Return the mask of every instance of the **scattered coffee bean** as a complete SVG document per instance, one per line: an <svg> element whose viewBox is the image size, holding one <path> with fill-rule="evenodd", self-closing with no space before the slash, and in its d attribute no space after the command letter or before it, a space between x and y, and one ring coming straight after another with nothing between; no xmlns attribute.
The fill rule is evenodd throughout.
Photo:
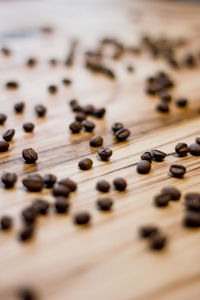
<svg viewBox="0 0 200 300"><path fill-rule="evenodd" d="M38 298L35 292L35 290L34 292L31 288L27 287L23 287L25 288L22 288L17 291L17 295L20 300L37 300Z"/></svg>
<svg viewBox="0 0 200 300"><path fill-rule="evenodd" d="M36 105L35 107L35 111L38 117L44 117L46 114L47 110L45 106L43 105Z"/></svg>
<svg viewBox="0 0 200 300"><path fill-rule="evenodd" d="M169 108L168 104L164 102L159 102L161 103L157 104L156 109L158 112L167 113L169 112Z"/></svg>
<svg viewBox="0 0 200 300"><path fill-rule="evenodd" d="M0 50L3 55L6 56L10 56L12 52L11 51L8 47L2 47Z"/></svg>
<svg viewBox="0 0 200 300"><path fill-rule="evenodd" d="M7 230L11 229L13 225L13 221L12 217L5 215L3 216L2 216L0 220L0 224L1 230Z"/></svg>
<svg viewBox="0 0 200 300"><path fill-rule="evenodd" d="M93 116L100 119L103 118L106 112L106 109L104 108L96 108L93 113Z"/></svg>
<svg viewBox="0 0 200 300"><path fill-rule="evenodd" d="M195 211L186 211L184 216L183 223L186 227L200 227L200 213Z"/></svg>
<svg viewBox="0 0 200 300"><path fill-rule="evenodd" d="M187 210L195 211L200 212L200 194L198 193L189 193L185 195L185 200L184 204Z"/></svg>
<svg viewBox="0 0 200 300"><path fill-rule="evenodd" d="M188 100L184 98L180 98L175 101L177 102L175 102L178 107L186 107L188 103Z"/></svg>
<svg viewBox="0 0 200 300"><path fill-rule="evenodd" d="M191 144L189 147L189 151L191 155L196 156L200 156L200 144L194 143L195 144Z"/></svg>
<svg viewBox="0 0 200 300"><path fill-rule="evenodd" d="M15 104L14 107L14 111L17 113L22 113L24 110L25 105L24 102L19 102Z"/></svg>
<svg viewBox="0 0 200 300"><path fill-rule="evenodd" d="M103 142L103 138L100 136L93 136L90 140L90 146L95 147L97 147L102 146Z"/></svg>
<svg viewBox="0 0 200 300"><path fill-rule="evenodd" d="M140 227L139 232L139 236L143 238L147 238L151 236L151 235L159 232L159 230L157 226L153 225L142 225L144 226Z"/></svg>
<svg viewBox="0 0 200 300"><path fill-rule="evenodd" d="M37 63L37 61L34 57L30 57L26 62L26 66L30 67L34 67Z"/></svg>
<svg viewBox="0 0 200 300"><path fill-rule="evenodd" d="M45 200L40 199L36 199L32 204L32 206L34 209L37 215L46 215L48 212L50 206L48 202Z"/></svg>
<svg viewBox="0 0 200 300"><path fill-rule="evenodd" d="M181 192L179 190L172 186L167 186L163 188L162 188L161 192L162 194L166 194L170 195L171 199L171 200L175 200L175 201L180 199L181 195Z"/></svg>
<svg viewBox="0 0 200 300"><path fill-rule="evenodd" d="M102 148L98 149L98 154L101 160L105 161L109 160L109 159L112 155L113 152L110 148L106 147L104 148Z"/></svg>
<svg viewBox="0 0 200 300"><path fill-rule="evenodd" d="M73 192L77 190L77 186L76 182L69 178L64 178L66 179L63 179L59 181L59 185L63 185L68 187L69 188L71 192Z"/></svg>
<svg viewBox="0 0 200 300"><path fill-rule="evenodd" d="M185 65L189 67L194 67L196 64L196 60L193 54L187 54L184 60Z"/></svg>
<svg viewBox="0 0 200 300"><path fill-rule="evenodd" d="M147 160L143 160L139 161L136 168L138 173L141 174L146 174L150 172L151 168L151 163Z"/></svg>
<svg viewBox="0 0 200 300"><path fill-rule="evenodd" d="M200 144L200 137L196 137L195 140L196 143L199 144Z"/></svg>
<svg viewBox="0 0 200 300"><path fill-rule="evenodd" d="M71 191L71 190L68 186L60 184L56 184L55 186L54 184L53 191L54 192L52 192L55 197L60 196L67 198L69 195Z"/></svg>
<svg viewBox="0 0 200 300"><path fill-rule="evenodd" d="M24 186L25 186L28 191L33 192L37 192L41 191L44 185L44 181L42 177L38 174L31 174L26 178L22 180L24 181L22 181Z"/></svg>
<svg viewBox="0 0 200 300"><path fill-rule="evenodd" d="M154 204L158 207L164 207L168 205L170 200L171 200L171 196L169 194L165 193L166 194L159 194L154 197Z"/></svg>
<svg viewBox="0 0 200 300"><path fill-rule="evenodd" d="M185 143L178 143L175 148L176 153L181 157L186 156L188 154L189 150L189 148L187 144Z"/></svg>
<svg viewBox="0 0 200 300"><path fill-rule="evenodd" d="M144 160L146 160L150 162L152 162L153 158L152 153L150 152L145 152L141 155L141 159Z"/></svg>
<svg viewBox="0 0 200 300"><path fill-rule="evenodd" d="M58 64L58 60L54 58L50 58L52 59L49 59L49 65L53 67L57 66Z"/></svg>
<svg viewBox="0 0 200 300"><path fill-rule="evenodd" d="M160 95L161 100L163 100L165 102L170 102L172 98L171 96L167 91L163 90L162 90L159 95Z"/></svg>
<svg viewBox="0 0 200 300"><path fill-rule="evenodd" d="M179 178L182 178L186 172L186 170L185 166L181 165L171 165L169 170L172 176Z"/></svg>
<svg viewBox="0 0 200 300"><path fill-rule="evenodd" d="M44 182L46 188L52 188L56 182L57 181L57 177L55 175L51 174L45 174L43 178Z"/></svg>
<svg viewBox="0 0 200 300"><path fill-rule="evenodd" d="M102 211L110 211L112 209L113 203L112 199L108 198L101 198L103 199L98 199L96 204L98 209Z"/></svg>
<svg viewBox="0 0 200 300"><path fill-rule="evenodd" d="M152 150L151 152L154 160L158 162L162 162L165 158L166 157L166 153L162 152L164 151L156 150Z"/></svg>
<svg viewBox="0 0 200 300"><path fill-rule="evenodd" d="M83 110L82 106L78 105L80 104L75 104L73 105L72 106L72 111L75 112L82 112Z"/></svg>
<svg viewBox="0 0 200 300"><path fill-rule="evenodd" d="M31 122L26 122L23 124L23 128L25 132L33 132L33 131L35 127L35 125Z"/></svg>
<svg viewBox="0 0 200 300"><path fill-rule="evenodd" d="M134 67L130 65L128 67L127 65L127 70L130 74L131 73L134 71Z"/></svg>
<svg viewBox="0 0 200 300"><path fill-rule="evenodd" d="M3 134L3 136L2 136L5 141L10 142L13 138L15 134L15 129L10 129L6 130Z"/></svg>
<svg viewBox="0 0 200 300"><path fill-rule="evenodd" d="M0 140L0 152L4 152L8 151L9 147L9 143L3 140Z"/></svg>
<svg viewBox="0 0 200 300"><path fill-rule="evenodd" d="M118 141L120 142L124 141L128 138L130 134L130 130L125 128L123 128L115 132L115 135Z"/></svg>
<svg viewBox="0 0 200 300"><path fill-rule="evenodd" d="M155 250L159 250L164 248L166 244L167 240L166 236L162 235L164 234L158 233L156 233L151 235L149 240L150 246L151 249Z"/></svg>
<svg viewBox="0 0 200 300"><path fill-rule="evenodd" d="M29 149L25 149L22 151L22 155L26 163L27 163L31 164L36 162L38 158L38 155L36 151L32 148L27 148Z"/></svg>
<svg viewBox="0 0 200 300"><path fill-rule="evenodd" d="M70 129L72 133L80 133L80 132L82 128L82 123L78 121L76 121L72 122L69 126L69 130Z"/></svg>
<svg viewBox="0 0 200 300"><path fill-rule="evenodd" d="M66 198L61 196L57 197L56 196L55 203L55 208L57 213L66 213L68 211L69 207L69 203L70 202L66 201Z"/></svg>
<svg viewBox="0 0 200 300"><path fill-rule="evenodd" d="M120 122L115 122L114 124L113 122L112 129L113 133L115 133L119 130L123 129L124 127L124 125Z"/></svg>
<svg viewBox="0 0 200 300"><path fill-rule="evenodd" d="M75 117L76 121L77 121L81 122L86 119L86 114L83 112L78 112Z"/></svg>
<svg viewBox="0 0 200 300"><path fill-rule="evenodd" d="M9 89L17 89L19 87L19 83L16 81L8 81L5 85L6 88Z"/></svg>
<svg viewBox="0 0 200 300"><path fill-rule="evenodd" d="M4 184L6 188L12 188L15 184L17 180L17 176L16 173L4 172L1 178L1 179Z"/></svg>
<svg viewBox="0 0 200 300"><path fill-rule="evenodd" d="M95 107L94 109L94 106L89 104L89 105L84 106L83 108L83 112L87 115L92 115L94 111Z"/></svg>
<svg viewBox="0 0 200 300"><path fill-rule="evenodd" d="M52 94L53 94L57 93L58 89L56 85L52 85L48 86L48 92Z"/></svg>
<svg viewBox="0 0 200 300"><path fill-rule="evenodd" d="M30 207L25 207L27 208L23 209L21 213L22 219L26 224L30 225L34 223L36 219L37 215L37 213L34 207L32 206L28 206Z"/></svg>
<svg viewBox="0 0 200 300"><path fill-rule="evenodd" d="M118 177L113 180L113 184L116 190L120 191L124 191L126 189L127 185L127 183L125 179L121 177Z"/></svg>
<svg viewBox="0 0 200 300"><path fill-rule="evenodd" d="M71 99L69 103L72 108L74 105L78 105L78 103L77 99L72 99L72 101Z"/></svg>
<svg viewBox="0 0 200 300"><path fill-rule="evenodd" d="M7 116L5 114L1 113L0 114L0 125L3 125L7 119Z"/></svg>
<svg viewBox="0 0 200 300"><path fill-rule="evenodd" d="M88 120L84 120L82 124L83 124L85 131L90 132L92 132L94 130L95 126L96 126L94 122Z"/></svg>
<svg viewBox="0 0 200 300"><path fill-rule="evenodd" d="M68 86L72 84L72 81L71 80L67 78L63 78L62 81L63 85Z"/></svg>
<svg viewBox="0 0 200 300"><path fill-rule="evenodd" d="M21 242L25 242L29 240L33 237L34 233L34 229L33 226L27 225L19 232L18 238Z"/></svg>
<svg viewBox="0 0 200 300"><path fill-rule="evenodd" d="M110 184L105 180L99 180L96 185L96 189L100 191L100 192L104 192L104 193L109 191L110 189Z"/></svg>
<svg viewBox="0 0 200 300"><path fill-rule="evenodd" d="M83 170L87 170L91 168L93 164L93 161L89 158L85 158L81 160L78 162L78 164L80 169Z"/></svg>
<svg viewBox="0 0 200 300"><path fill-rule="evenodd" d="M91 217L89 213L84 211L80 212L79 212L74 215L74 220L73 220L76 225L86 225L90 223Z"/></svg>

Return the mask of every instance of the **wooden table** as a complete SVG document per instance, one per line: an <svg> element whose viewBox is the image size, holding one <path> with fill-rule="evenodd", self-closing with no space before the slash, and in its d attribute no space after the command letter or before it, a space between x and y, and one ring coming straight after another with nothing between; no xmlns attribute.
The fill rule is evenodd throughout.
<svg viewBox="0 0 200 300"><path fill-rule="evenodd" d="M10 128L16 128L16 134L8 152L0 154L1 174L6 170L16 172L19 177L16 187L11 190L0 189L0 215L9 214L15 218L15 228L9 233L0 232L0 300L16 299L15 292L19 287L30 286L37 290L41 299L56 300L177 300L200 300L200 231L187 229L182 226L183 210L183 196L181 201L172 203L165 209L156 209L152 203L153 196L165 185L174 185L184 193L194 191L199 192L200 176L200 157L189 156L180 159L173 155L175 145L180 142L192 143L200 131L200 121L197 109L200 105L199 67L190 70L186 68L179 71L171 69L160 59L155 61L145 52L138 56L128 55L118 62L112 63L118 79L112 81L100 75L94 76L83 68L83 52L94 47L101 38L106 36L116 37L129 45L137 45L142 34L147 32L156 35L165 34L171 38L186 37L190 41L179 54L199 50L200 8L198 4L175 3L171 1L0 1L0 44L10 46L14 53L10 58L0 57L0 91L1 111L9 115L5 125L0 127L1 133ZM70 177L78 182L78 191L72 195L70 200L71 206L70 214L62 216L52 213L47 217L41 217L37 223L35 239L26 244L19 243L16 237L21 227L20 210L37 198L44 198L53 203L53 198L47 188L41 193L29 193L24 190L21 180L30 172L37 172L42 175L49 172L56 174L59 178ZM74 117L67 103L73 98L79 99L81 104L92 103L99 107L105 104L107 111L105 119L97 121L95 133L103 136L105 145L110 146L113 151L112 159L105 164L96 158L96 149L90 148L88 144L91 134L85 133L71 136L67 128ZM159 70L166 70L176 82L173 97L185 96L190 100L189 108L181 109L172 104L170 114L163 115L154 111L157 100L144 94L145 78ZM100 213L95 206L96 199L101 195L94 189L98 179L104 178L110 182L117 176L124 176L128 183L128 190L122 193L112 190L108 195L114 199L114 211L108 214ZM156 253L148 248L148 243L138 238L138 228L145 223L155 223L169 238L168 246L162 251ZM158 149L170 153L162 164L154 162L150 174L143 176L136 173L136 165L141 154L148 149ZM56 57L62 60L73 37L79 40L78 52L74 66L70 69L60 64L52 69L47 62L49 58ZM113 138L110 128L114 121L122 121L132 131L128 141L118 144ZM74 213L81 210L88 210L92 215L92 225L86 229L80 229L73 225L72 218ZM25 165L21 156L21 150L27 147L32 147L40 154L37 165ZM168 169L171 163L182 163L188 168L185 178L180 180L168 176ZM91 157L94 162L93 169L86 172L78 170L77 163L81 157ZM42 119L34 117L33 106L42 103L48 107L47 117ZM20 81L20 89L15 91L6 91L3 84L12 78ZM26 101L25 113L21 115L13 114L13 105L18 101ZM30 119L37 125L33 134L23 133L22 124ZM34 69L28 69L24 64L26 59L31 56L36 56L40 63ZM59 84L59 93L54 96L47 95L47 86L52 83ZM50 24L54 29L53 34L41 34L37 29ZM63 87L61 81L64 76L72 78L74 84L68 88ZM127 64L133 64L136 70L131 74L126 71Z"/></svg>

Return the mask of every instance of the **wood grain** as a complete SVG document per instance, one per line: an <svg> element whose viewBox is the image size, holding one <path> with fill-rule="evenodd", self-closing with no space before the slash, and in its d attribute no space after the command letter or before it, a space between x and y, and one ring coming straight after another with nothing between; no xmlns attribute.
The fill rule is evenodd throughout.
<svg viewBox="0 0 200 300"><path fill-rule="evenodd" d="M0 233L0 300L16 299L15 290L22 286L31 286L39 292L41 299L56 300L134 300L189 299L198 300L200 296L200 231L182 228L183 209L182 202L170 204L168 209L156 209L152 204L152 198L164 185L173 184L184 192L193 191L199 192L200 161L198 157L189 156L182 158L174 157L174 148L177 142L192 143L199 134L200 119L196 109L200 106L199 67L192 69L172 70L161 60L153 61L145 51L140 56L126 55L118 62L108 61L117 74L117 79L113 81L100 76L94 76L83 68L83 52L92 49L103 36L117 37L129 45L136 45L142 33L149 32L155 36L163 34L173 38L188 37L189 43L180 50L180 56L187 52L200 50L199 38L200 22L199 18L200 8L198 4L183 4L164 1L0 1L0 44L10 46L13 50L13 54L10 58L0 57L0 94L1 112L8 114L8 121L0 129L1 134L7 129L16 127L16 134L8 152L0 154L1 174L4 170L17 172L19 178L16 188L9 191L0 187L0 214L9 214L15 217L15 227L11 233ZM59 179L69 176L78 182L78 191L71 196L71 213L66 216L58 216L54 214L38 219L36 239L25 245L20 244L16 239L16 235L21 226L19 215L21 209L30 203L35 198L42 197L53 203L53 198L46 189L41 194L25 192L20 179L32 172L38 172L43 175L48 172L56 174ZM68 125L74 119L67 103L74 97L80 100L81 105L91 103L99 107L105 104L107 111L105 119L97 121L96 133L104 136L104 145L112 147L113 153L112 160L106 164L96 158L96 150L89 147L89 140L92 134L84 133L72 136L68 131ZM173 105L170 114L163 116L155 111L156 98L151 98L145 95L144 90L145 78L158 70L166 69L177 84L172 97L186 96L191 100L188 109L179 109ZM116 176L124 176L128 183L128 191L120 193L113 190L109 194L115 200L113 213L105 214L96 211L95 202L100 195L95 189L96 180L104 178L111 182ZM155 253L149 250L146 243L138 239L137 232L140 225L151 222L157 224L169 238L169 243L165 250ZM159 149L169 153L164 163L153 163L151 173L143 176L136 173L136 165L141 154L148 149ZM60 64L52 69L47 63L48 59L55 56L62 61L67 53L72 38L77 38L79 42L74 66L68 69ZM122 121L132 131L128 141L118 144L113 138L110 128L114 121ZM89 210L92 215L92 225L86 229L76 228L72 222L72 215L79 210ZM20 155L24 147L32 147L40 154L37 165L25 165ZM182 163L188 168L185 178L181 180L168 177L168 170L171 163ZM77 163L81 157L89 157L93 159L94 165L92 170L85 172L78 170ZM49 108L45 119L36 118L33 111L34 105L43 103ZM16 91L5 91L4 84L7 79L19 79L20 89ZM15 116L12 105L18 101L26 101L25 114ZM33 55L39 60L39 65L30 70L25 67L25 59ZM33 134L23 133L22 126L29 119L37 125ZM48 96L47 87L51 82L59 85L59 93L55 96ZM39 32L37 28L50 24L55 28L53 33L45 36ZM65 75L73 79L73 86L65 89L60 82ZM135 72L131 74L127 73L126 66L131 63L135 66Z"/></svg>

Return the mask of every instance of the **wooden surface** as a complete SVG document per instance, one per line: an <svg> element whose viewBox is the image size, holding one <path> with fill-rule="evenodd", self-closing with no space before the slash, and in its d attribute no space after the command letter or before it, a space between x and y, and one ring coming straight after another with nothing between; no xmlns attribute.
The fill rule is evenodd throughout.
<svg viewBox="0 0 200 300"><path fill-rule="evenodd" d="M185 193L189 191L199 191L200 177L200 162L198 157L177 158L173 154L176 143L181 141L192 143L200 133L200 122L197 108L200 104L200 91L199 78L200 66L192 70L184 69L177 71L172 70L161 60L154 62L146 52L139 56L127 55L118 62L108 62L117 73L117 81L112 81L101 76L94 76L83 68L83 52L95 46L98 40L105 36L115 36L130 45L137 45L140 35L145 31L156 35L165 34L173 38L186 36L190 41L180 52L181 56L188 50L195 51L199 50L200 6L196 4L183 4L165 1L70 1L0 1L0 44L10 46L13 50L13 56L9 58L0 57L0 111L8 114L8 119L5 125L0 127L0 133L9 128L16 128L16 134L8 153L0 154L1 174L4 170L17 172L19 179L16 187L10 191L0 188L0 215L6 213L15 217L15 229L9 233L0 232L0 300L16 299L15 290L22 286L31 286L38 291L41 299L50 300L169 300L200 300L200 231L186 229L182 227L183 207L182 202L172 203L165 209L156 209L152 204L152 198L163 186L171 184L181 189ZM43 175L48 172L56 174L59 179L69 176L78 182L78 191L71 196L71 213L63 217L53 214L39 219L34 240L26 245L18 243L16 235L21 226L19 215L21 209L30 203L35 198L42 197L53 203L53 199L48 190L44 190L41 194L26 192L22 186L21 179L30 172L38 172ZM96 158L96 150L89 147L88 142L92 134L84 133L73 136L68 132L68 125L74 119L67 102L74 97L79 99L81 104L93 103L97 106L106 105L107 111L105 119L97 121L96 133L104 136L104 145L109 146L114 150L111 162L103 163ZM157 113L154 108L157 101L144 94L144 84L146 76L162 69L168 71L178 86L173 91L173 97L184 96L191 100L188 109L179 109L172 105L171 113L163 116ZM113 213L103 214L96 210L95 201L100 195L95 189L96 180L104 178L111 182L116 176L124 176L128 183L128 191L121 193L112 190L109 195L115 200ZM140 240L137 235L138 226L148 223L156 223L170 239L165 250L156 253L149 250L146 242ZM136 173L136 164L141 154L148 149L159 149L169 153L164 163L153 163L151 173L143 176ZM78 39L79 43L75 66L69 69L60 65L52 69L46 61L54 56L62 60L69 46L69 42L74 37ZM113 138L110 129L114 121L122 121L132 131L128 142L117 144ZM79 210L89 210L92 215L92 225L87 229L79 229L72 224L72 215ZM21 150L26 147L33 147L39 154L38 163L34 166L25 165L21 157ZM171 163L183 163L187 168L185 179L175 179L168 176L168 169ZM80 171L76 165L80 157L91 157L94 162L93 169L86 172ZM46 104L49 110L45 119L36 118L33 111L34 104ZM7 79L18 79L21 85L18 91L5 91L4 84ZM41 63L31 71L24 66L25 59L32 55L36 56ZM13 104L19 101L26 101L26 109L24 114L16 116L13 112ZM22 129L23 121L31 120L36 124L35 133L25 134ZM51 24L55 29L53 33L46 36L38 33L38 27ZM57 83L60 88L57 96L49 96L46 87L51 83ZM69 76L74 81L71 88L63 88L61 82L63 76ZM128 74L125 67L130 63L134 65L135 73Z"/></svg>

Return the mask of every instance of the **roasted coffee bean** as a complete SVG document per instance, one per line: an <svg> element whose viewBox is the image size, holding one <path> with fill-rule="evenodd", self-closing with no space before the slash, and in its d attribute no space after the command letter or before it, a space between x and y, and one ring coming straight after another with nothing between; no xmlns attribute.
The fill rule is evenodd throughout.
<svg viewBox="0 0 200 300"><path fill-rule="evenodd" d="M93 111L93 116L100 119L101 118L103 118L106 112L106 109L104 108L95 108L94 113Z"/></svg>
<svg viewBox="0 0 200 300"><path fill-rule="evenodd" d="M0 125L3 125L7 119L7 116L5 114L1 113L0 114Z"/></svg>
<svg viewBox="0 0 200 300"><path fill-rule="evenodd" d="M123 129L124 127L124 125L120 122L115 122L114 124L113 122L112 129L113 133L115 133L119 130Z"/></svg>
<svg viewBox="0 0 200 300"><path fill-rule="evenodd" d="M100 192L104 192L104 193L109 191L110 189L110 184L105 180L99 180L96 185L96 189L100 191Z"/></svg>
<svg viewBox="0 0 200 300"><path fill-rule="evenodd" d="M134 67L130 65L128 67L127 65L127 70L130 74L131 73L134 71Z"/></svg>
<svg viewBox="0 0 200 300"><path fill-rule="evenodd" d="M8 47L2 47L0 50L2 54L6 56L10 56L12 52L11 51Z"/></svg>
<svg viewBox="0 0 200 300"><path fill-rule="evenodd" d="M183 224L187 227L200 227L200 212L192 211L186 211L183 219Z"/></svg>
<svg viewBox="0 0 200 300"><path fill-rule="evenodd" d="M53 85L49 85L48 87L48 91L50 94L54 94L57 93L58 89L58 87L57 86L52 84Z"/></svg>
<svg viewBox="0 0 200 300"><path fill-rule="evenodd" d="M113 184L116 190L120 191L124 191L126 189L127 185L127 183L125 179L121 177L118 177L113 180Z"/></svg>
<svg viewBox="0 0 200 300"><path fill-rule="evenodd" d="M180 98L175 101L177 102L175 102L178 107L186 107L188 103L188 100L184 98Z"/></svg>
<svg viewBox="0 0 200 300"><path fill-rule="evenodd" d="M194 67L196 64L196 60L193 54L187 54L184 60L185 65L189 67Z"/></svg>
<svg viewBox="0 0 200 300"><path fill-rule="evenodd" d="M0 152L4 152L8 151L9 147L9 143L3 140L0 140Z"/></svg>
<svg viewBox="0 0 200 300"><path fill-rule="evenodd" d="M22 113L24 111L25 103L23 102L19 102L15 104L14 107L14 111L17 113Z"/></svg>
<svg viewBox="0 0 200 300"><path fill-rule="evenodd" d="M22 210L21 214L22 218L22 219L26 224L30 225L34 223L36 219L37 215L37 212L33 206L30 206Z"/></svg>
<svg viewBox="0 0 200 300"><path fill-rule="evenodd" d="M59 183L60 185L64 185L68 187L69 188L71 192L73 192L77 190L77 186L76 182L69 178L66 178L59 181Z"/></svg>
<svg viewBox="0 0 200 300"><path fill-rule="evenodd" d="M1 179L4 184L6 188L12 188L15 184L17 180L17 176L16 173L4 172L1 178Z"/></svg>
<svg viewBox="0 0 200 300"><path fill-rule="evenodd" d="M90 132L92 132L94 130L95 126L96 126L94 122L88 120L84 120L82 124L83 124L85 131Z"/></svg>
<svg viewBox="0 0 200 300"><path fill-rule="evenodd" d="M149 243L151 249L156 250L160 250L164 248L166 244L167 240L166 236L162 235L164 234L159 233L155 233L150 236Z"/></svg>
<svg viewBox="0 0 200 300"><path fill-rule="evenodd" d="M87 115L92 115L94 111L95 107L94 109L94 106L89 104L90 105L85 105L83 108L83 112Z"/></svg>
<svg viewBox="0 0 200 300"><path fill-rule="evenodd" d="M163 100L165 102L170 102L172 98L171 96L167 91L163 90L162 90L159 95L162 101Z"/></svg>
<svg viewBox="0 0 200 300"><path fill-rule="evenodd" d="M9 89L17 89L19 87L19 83L16 81L8 81L5 85L6 88Z"/></svg>
<svg viewBox="0 0 200 300"><path fill-rule="evenodd" d="M63 78L62 81L63 85L68 86L72 84L72 80L71 80L67 78Z"/></svg>
<svg viewBox="0 0 200 300"><path fill-rule="evenodd" d="M36 105L35 107L35 111L38 117L44 117L46 114L47 110L45 106L43 105Z"/></svg>
<svg viewBox="0 0 200 300"><path fill-rule="evenodd" d="M113 203L112 199L108 198L101 198L103 199L98 199L96 204L98 209L102 211L110 211L112 209Z"/></svg>
<svg viewBox="0 0 200 300"><path fill-rule="evenodd" d="M200 144L200 137L196 137L195 140L196 143L199 144Z"/></svg>
<svg viewBox="0 0 200 300"><path fill-rule="evenodd" d="M171 165L169 170L172 176L179 178L182 178L186 172L186 170L185 166L181 165Z"/></svg>
<svg viewBox="0 0 200 300"><path fill-rule="evenodd" d="M152 150L151 152L154 160L158 162L162 162L165 158L166 157L166 153L162 152L164 151L156 150Z"/></svg>
<svg viewBox="0 0 200 300"><path fill-rule="evenodd" d="M141 159L144 160L146 160L150 162L152 162L153 158L152 153L150 152L145 152L141 155Z"/></svg>
<svg viewBox="0 0 200 300"><path fill-rule="evenodd" d="M48 212L50 206L48 202L45 200L40 199L36 199L32 204L32 206L38 216L39 214L42 215L46 215Z"/></svg>
<svg viewBox="0 0 200 300"><path fill-rule="evenodd" d="M34 292L31 288L27 287L22 287L24 288L20 288L17 292L17 295L19 299L20 300L37 300L38 298L35 292L35 290Z"/></svg>
<svg viewBox="0 0 200 300"><path fill-rule="evenodd" d="M54 184L53 191L54 192L52 192L55 197L60 196L67 198L69 195L71 191L71 190L68 186L60 184L56 184L55 186Z"/></svg>
<svg viewBox="0 0 200 300"><path fill-rule="evenodd" d="M57 213L66 213L68 211L69 207L69 203L70 202L66 201L66 198L61 196L57 197L56 196L55 203L55 208Z"/></svg>
<svg viewBox="0 0 200 300"><path fill-rule="evenodd" d="M50 58L52 59L48 59L50 60L48 61L50 66L54 67L58 65L58 60L54 58Z"/></svg>
<svg viewBox="0 0 200 300"><path fill-rule="evenodd" d="M75 117L76 121L77 121L81 122L86 119L86 114L83 112L78 112Z"/></svg>
<svg viewBox="0 0 200 300"><path fill-rule="evenodd" d="M2 216L0 220L0 224L1 230L7 230L11 229L13 225L13 221L12 217L5 215L3 216Z"/></svg>
<svg viewBox="0 0 200 300"><path fill-rule="evenodd" d="M29 240L33 237L34 233L34 227L30 225L26 225L19 233L18 238L21 242L25 242Z"/></svg>
<svg viewBox="0 0 200 300"><path fill-rule="evenodd" d="M146 88L146 94L150 95L154 95L158 92L157 91L156 87L152 86L150 86Z"/></svg>
<svg viewBox="0 0 200 300"><path fill-rule="evenodd" d="M161 193L163 194L159 194L154 197L154 202L155 206L160 207L164 207L168 205L170 200L171 200L171 196L170 195L166 193L165 194Z"/></svg>
<svg viewBox="0 0 200 300"><path fill-rule="evenodd" d="M102 148L98 149L98 154L101 160L105 161L109 160L109 159L112 155L113 152L110 148L106 147L104 148Z"/></svg>
<svg viewBox="0 0 200 300"><path fill-rule="evenodd" d="M30 57L26 62L26 66L30 67L34 67L37 63L37 61L34 57Z"/></svg>
<svg viewBox="0 0 200 300"><path fill-rule="evenodd" d="M80 133L80 132L82 128L82 123L78 121L76 121L72 122L69 126L69 130L70 129L72 133Z"/></svg>
<svg viewBox="0 0 200 300"><path fill-rule="evenodd" d="M78 162L78 164L80 169L83 170L87 170L91 168L93 164L93 161L89 158L85 158L81 160Z"/></svg>
<svg viewBox="0 0 200 300"><path fill-rule="evenodd" d="M200 156L200 144L194 143L195 144L191 144L189 147L189 151L191 155L196 156Z"/></svg>
<svg viewBox="0 0 200 300"><path fill-rule="evenodd" d="M41 191L44 185L44 181L42 177L38 174L31 174L26 178L22 180L24 181L22 181L24 186L25 186L27 190L33 192L37 192Z"/></svg>
<svg viewBox="0 0 200 300"><path fill-rule="evenodd" d="M188 154L189 150L189 148L187 144L185 143L178 143L175 148L176 153L181 157L186 156Z"/></svg>
<svg viewBox="0 0 200 300"><path fill-rule="evenodd" d="M146 174L150 172L151 168L151 163L147 160L143 160L139 161L136 168L138 173L141 174Z"/></svg>
<svg viewBox="0 0 200 300"><path fill-rule="evenodd" d="M83 212L79 212L74 215L74 219L73 220L76 225L86 225L90 223L91 217L89 213L85 211L81 211Z"/></svg>
<svg viewBox="0 0 200 300"><path fill-rule="evenodd" d="M121 142L126 140L130 135L130 130L125 128L123 128L121 129L117 131L116 131L115 135L118 141Z"/></svg>
<svg viewBox="0 0 200 300"><path fill-rule="evenodd" d="M82 112L83 110L82 106L78 105L80 104L75 104L73 105L72 106L72 111L75 112Z"/></svg>
<svg viewBox="0 0 200 300"><path fill-rule="evenodd" d="M25 149L22 151L22 155L26 163L27 163L31 164L36 162L38 158L38 155L36 151L32 148L27 148L29 149Z"/></svg>
<svg viewBox="0 0 200 300"><path fill-rule="evenodd" d="M71 99L69 103L72 108L74 105L78 105L79 104L77 100L78 99L72 99L72 101Z"/></svg>
<svg viewBox="0 0 200 300"><path fill-rule="evenodd" d="M10 142L13 138L15 134L15 129L10 129L6 130L3 134L3 136L2 136L5 141Z"/></svg>
<svg viewBox="0 0 200 300"><path fill-rule="evenodd" d="M168 104L164 102L159 102L161 103L157 104L156 109L158 112L167 113L169 112L169 108Z"/></svg>
<svg viewBox="0 0 200 300"><path fill-rule="evenodd" d="M56 182L57 181L57 177L55 175L51 174L45 174L43 178L44 182L46 188L52 188Z"/></svg>
<svg viewBox="0 0 200 300"><path fill-rule="evenodd" d="M187 210L195 211L200 212L200 194L198 193L189 193L185 195L185 201L184 203Z"/></svg>
<svg viewBox="0 0 200 300"><path fill-rule="evenodd" d="M161 192L162 194L166 194L170 195L172 201L173 199L174 201L179 200L181 196L181 192L179 190L172 186L165 186L167 187L162 188Z"/></svg>
<svg viewBox="0 0 200 300"><path fill-rule="evenodd" d="M98 136L93 136L90 140L90 146L94 147L98 147L102 146L103 142L103 138L102 137L97 135Z"/></svg>
<svg viewBox="0 0 200 300"><path fill-rule="evenodd" d="M150 235L154 234L159 232L159 230L157 226L153 225L149 224L151 225L142 225L144 226L140 227L139 232L139 236L143 238L147 238L151 236Z"/></svg>
<svg viewBox="0 0 200 300"><path fill-rule="evenodd" d="M23 128L25 132L33 132L33 131L35 127L35 125L31 122L26 122L23 124Z"/></svg>

